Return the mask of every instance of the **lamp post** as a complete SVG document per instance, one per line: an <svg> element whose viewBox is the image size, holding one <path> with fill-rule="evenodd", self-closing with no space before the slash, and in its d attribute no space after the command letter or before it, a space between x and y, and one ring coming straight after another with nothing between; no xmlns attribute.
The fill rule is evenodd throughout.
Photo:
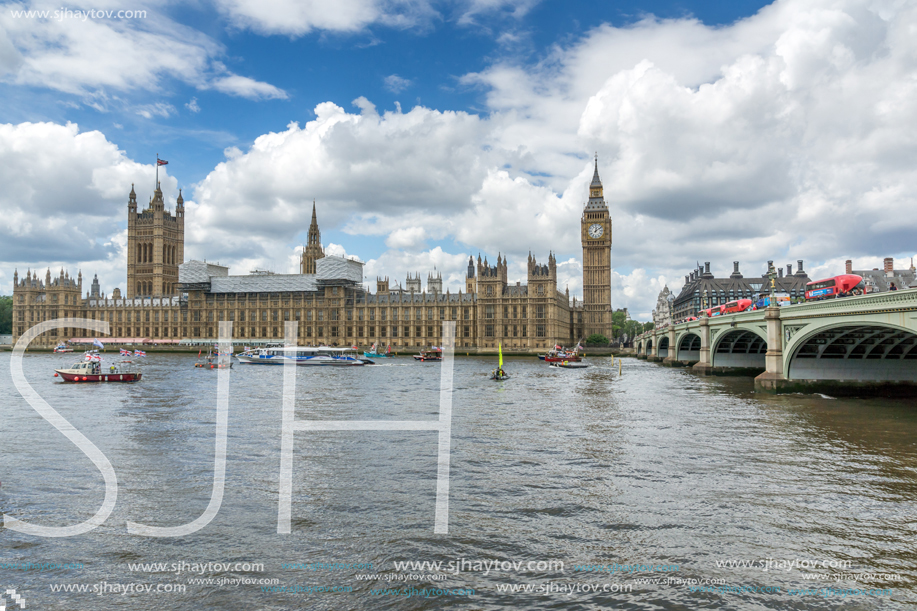
<svg viewBox="0 0 917 611"><path fill-rule="evenodd" d="M770 264L768 271L768 276L770 280L770 294L769 307L775 306L775 279L777 274L773 264Z"/></svg>

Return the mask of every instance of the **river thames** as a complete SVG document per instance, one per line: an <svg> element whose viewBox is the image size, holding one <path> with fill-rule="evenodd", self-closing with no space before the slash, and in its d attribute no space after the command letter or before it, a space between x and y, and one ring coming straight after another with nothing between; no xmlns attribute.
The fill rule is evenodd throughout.
<svg viewBox="0 0 917 611"><path fill-rule="evenodd" d="M437 473L436 431L328 431L295 433L291 534L277 534L283 367L236 366L231 370L226 485L218 515L199 532L178 538L150 538L127 533L126 521L157 526L183 525L200 517L210 500L213 481L217 372L193 368L196 355L149 354L139 384L71 385L52 378L53 370L77 359L61 354L26 354L23 368L33 388L108 457L118 477L117 504L105 523L89 533L65 538L44 538L0 530L0 585L16 591L32 609L100 610L349 609L913 609L916 602L917 411L912 400L836 399L824 395L756 395L751 378L706 377L625 358L621 376L609 357L590 358L586 370L555 370L534 359L507 359L508 381L489 381L492 359L455 357L450 464L449 533L433 534ZM9 353L0 353L0 509L8 516L44 526L64 526L84 521L97 511L104 497L103 477L86 456L33 410L12 385ZM359 369L297 368L295 413L298 420L437 420L441 365L398 357Z"/></svg>

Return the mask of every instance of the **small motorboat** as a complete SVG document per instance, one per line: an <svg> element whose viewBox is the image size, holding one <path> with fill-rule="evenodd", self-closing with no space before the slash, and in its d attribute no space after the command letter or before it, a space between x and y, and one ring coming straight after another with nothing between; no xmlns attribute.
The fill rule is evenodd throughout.
<svg viewBox="0 0 917 611"><path fill-rule="evenodd" d="M442 348L433 347L429 350L422 350L419 355L414 355L413 358L418 361L442 361Z"/></svg>
<svg viewBox="0 0 917 611"><path fill-rule="evenodd" d="M390 348L390 344L387 349L384 353L379 353L377 350L376 344L374 343L369 351L364 351L363 353L365 357L372 358L383 358L392 357Z"/></svg>
<svg viewBox="0 0 917 611"><path fill-rule="evenodd" d="M55 370L54 377L60 377L66 382L132 382L141 380L142 373L132 365L124 364L105 367L98 361L84 361L73 364L70 368Z"/></svg>
<svg viewBox="0 0 917 611"><path fill-rule="evenodd" d="M587 368L589 365L580 361L565 360L565 361L554 362L550 363L549 367L560 368Z"/></svg>
<svg viewBox="0 0 917 611"><path fill-rule="evenodd" d="M55 347L54 352L57 353L71 353L75 351L65 343L61 342Z"/></svg>
<svg viewBox="0 0 917 611"><path fill-rule="evenodd" d="M196 362L193 366L196 368L213 369L232 369L232 352L224 353L217 352L215 353L211 350L205 358ZM199 359L201 356L201 352L199 352ZM228 357L224 359L220 357Z"/></svg>

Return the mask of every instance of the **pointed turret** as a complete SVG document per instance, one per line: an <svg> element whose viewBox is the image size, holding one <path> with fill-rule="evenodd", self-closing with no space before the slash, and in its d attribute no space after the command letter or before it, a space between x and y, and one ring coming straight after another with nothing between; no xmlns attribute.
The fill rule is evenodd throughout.
<svg viewBox="0 0 917 611"><path fill-rule="evenodd" d="M601 180L599 176L597 165L597 152L595 155L595 163L594 174L591 182L590 187L597 187L601 188L602 184Z"/></svg>
<svg viewBox="0 0 917 611"><path fill-rule="evenodd" d="M589 189L589 199L586 205L586 209L597 209L606 208L603 192L603 186L598 172L597 161L597 154L596 152L594 174Z"/></svg>
<svg viewBox="0 0 917 611"><path fill-rule="evenodd" d="M320 232L317 221L316 205L313 199L313 205L312 216L307 238L307 243L304 247L301 262L301 274L312 274L316 273L316 266L315 262L325 256L321 243Z"/></svg>

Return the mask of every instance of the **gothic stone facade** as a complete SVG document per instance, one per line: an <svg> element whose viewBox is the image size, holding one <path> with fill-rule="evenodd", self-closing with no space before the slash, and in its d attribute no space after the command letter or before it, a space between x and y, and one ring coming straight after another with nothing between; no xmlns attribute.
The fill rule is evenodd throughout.
<svg viewBox="0 0 917 611"><path fill-rule="evenodd" d="M586 304L558 291L556 260L551 252L545 265L528 255L526 284L507 281L507 260L500 255L493 267L486 259L469 260L464 291L443 293L441 274L429 275L426 292L420 290L420 278L408 276L407 289L391 288L387 278L378 280L374 295L363 287L362 262L324 254L314 207L307 244L303 248L299 274L256 273L231 277L225 267L197 261L183 262L184 208L180 197L174 216L165 211L158 187L147 210L137 213L133 187L129 199L128 292L123 299L118 288L108 297L96 289L82 297L82 277L73 280L64 272L52 282L49 271L43 281L29 271L23 280L14 279L14 341L35 323L64 316L109 322L110 335L98 337L105 343L191 344L210 343L217 338L219 321L233 321L233 342L252 345L282 341L285 321L298 321L299 344L367 347L373 343L402 350L442 344L442 321L456 321L458 350L492 352L499 345L511 352L541 352L557 344L570 345L594 331L610 336L610 219L596 171L583 217L584 281ZM50 347L63 340L89 340L96 335L82 329L68 328L43 333L32 345Z"/></svg>
<svg viewBox="0 0 917 611"><path fill-rule="evenodd" d="M184 212L183 198L180 191L176 204L176 210L174 215L165 210L162 192L158 184L147 209L137 212L136 194L132 185L128 206L128 236L126 297L130 298L137 297L156 298L178 295L178 267L184 258Z"/></svg>

